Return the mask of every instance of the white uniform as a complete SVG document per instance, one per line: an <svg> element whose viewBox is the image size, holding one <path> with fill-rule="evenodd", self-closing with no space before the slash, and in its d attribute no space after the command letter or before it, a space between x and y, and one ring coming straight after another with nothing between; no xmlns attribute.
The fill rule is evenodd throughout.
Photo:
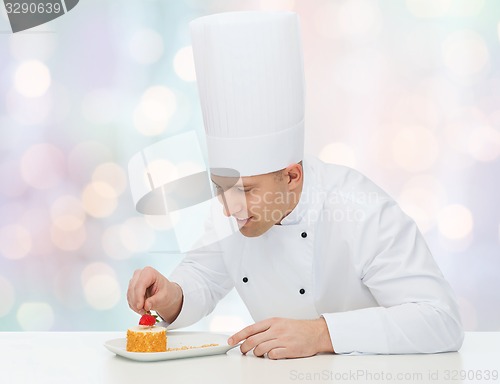
<svg viewBox="0 0 500 384"><path fill-rule="evenodd" d="M181 313L170 328L183 327L192 324L211 312L219 300L235 286L255 321L273 317L300 319L314 319L323 316L327 323L334 349L338 353L428 353L459 350L463 340L463 332L456 302L452 290L443 277L414 221L409 218L388 195L360 173L346 167L324 163L314 158L304 160L304 189L298 205L283 221L259 237L248 238L238 233L220 242L217 247L223 252L188 254L170 277L183 288L184 302Z"/></svg>

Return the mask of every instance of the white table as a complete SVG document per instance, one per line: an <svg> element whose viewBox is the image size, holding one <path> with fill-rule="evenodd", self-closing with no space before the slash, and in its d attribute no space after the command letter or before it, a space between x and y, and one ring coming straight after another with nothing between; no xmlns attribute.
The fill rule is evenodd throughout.
<svg viewBox="0 0 500 384"><path fill-rule="evenodd" d="M500 378L492 379L493 370L500 375L500 332L481 332L467 333L463 347L458 353L447 353L431 355L369 355L357 356L319 355L311 358L275 361L256 357L251 354L243 357L237 348L223 355L157 362L135 362L115 355L104 348L103 343L111 339L124 337L124 333L110 332L72 332L64 333L0 332L0 384L29 383L38 384L47 383L54 384L99 383L112 384L157 382L162 383L290 383L396 383L500 383ZM460 379L461 375L466 376L465 380Z"/></svg>

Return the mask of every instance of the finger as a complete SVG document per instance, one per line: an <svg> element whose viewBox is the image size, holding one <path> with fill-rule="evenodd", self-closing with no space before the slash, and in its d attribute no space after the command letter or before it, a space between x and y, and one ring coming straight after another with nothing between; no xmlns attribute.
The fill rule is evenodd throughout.
<svg viewBox="0 0 500 384"><path fill-rule="evenodd" d="M270 339L272 340L267 340L259 344L254 348L253 352L255 356L260 357L264 356L265 354L274 349L284 347L282 344L278 339Z"/></svg>
<svg viewBox="0 0 500 384"><path fill-rule="evenodd" d="M134 271L134 273L131 279L130 279L128 288L127 293L127 300L130 308L135 311L137 312L142 308L137 308L137 300L135 294L135 287L140 275L141 271L139 268L138 270Z"/></svg>
<svg viewBox="0 0 500 384"><path fill-rule="evenodd" d="M140 273L140 270L138 269L136 270L135 270L132 277L129 281L129 283L127 293L127 300L129 300L130 301L132 299L133 295L134 288L138 277Z"/></svg>
<svg viewBox="0 0 500 384"><path fill-rule="evenodd" d="M242 343L240 347L240 351L244 354L253 349L257 346L261 344L274 339L275 338L271 336L268 331L263 331L265 332L258 333L249 337Z"/></svg>
<svg viewBox="0 0 500 384"><path fill-rule="evenodd" d="M266 331L270 326L270 320L265 320L246 327L240 331L233 335L228 339L228 345L235 345L253 335Z"/></svg>
<svg viewBox="0 0 500 384"><path fill-rule="evenodd" d="M287 349L283 347L280 347L272 349L266 353L269 359L273 359L273 360L289 358Z"/></svg>
<svg viewBox="0 0 500 384"><path fill-rule="evenodd" d="M155 309L156 307L156 300L155 296L149 296L149 294L146 295L147 298L144 303L144 310L146 311L150 311Z"/></svg>
<svg viewBox="0 0 500 384"><path fill-rule="evenodd" d="M146 292L149 287L155 283L157 271L150 267L145 267L140 273L133 288L133 300L132 304L136 306L137 310L143 310L146 297Z"/></svg>

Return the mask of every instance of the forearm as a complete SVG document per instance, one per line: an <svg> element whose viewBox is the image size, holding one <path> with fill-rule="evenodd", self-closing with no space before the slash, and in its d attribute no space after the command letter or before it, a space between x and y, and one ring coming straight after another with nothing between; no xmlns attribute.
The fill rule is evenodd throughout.
<svg viewBox="0 0 500 384"><path fill-rule="evenodd" d="M433 353L459 350L463 340L463 330L459 320L445 309L426 303L409 303L389 308L378 307L362 309L353 311L323 315L327 323L333 347L337 353L365 353L388 354L421 353Z"/></svg>
<svg viewBox="0 0 500 384"><path fill-rule="evenodd" d="M213 273L203 273L207 271L202 267L195 264L189 265L181 265L174 271L170 277L181 289L182 293L182 302L179 307L179 311L173 320L170 322L170 329L182 328L193 324L212 312L218 301L228 293L233 286L231 282L226 275L210 271Z"/></svg>

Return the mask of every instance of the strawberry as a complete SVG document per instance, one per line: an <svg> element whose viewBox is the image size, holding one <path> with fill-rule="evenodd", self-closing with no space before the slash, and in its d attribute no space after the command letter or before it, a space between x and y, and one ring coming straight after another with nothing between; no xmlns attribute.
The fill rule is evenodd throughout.
<svg viewBox="0 0 500 384"><path fill-rule="evenodd" d="M150 311L145 314L143 315L142 316L139 322L139 325L148 326L153 326L160 320L158 320L156 315L151 315Z"/></svg>

